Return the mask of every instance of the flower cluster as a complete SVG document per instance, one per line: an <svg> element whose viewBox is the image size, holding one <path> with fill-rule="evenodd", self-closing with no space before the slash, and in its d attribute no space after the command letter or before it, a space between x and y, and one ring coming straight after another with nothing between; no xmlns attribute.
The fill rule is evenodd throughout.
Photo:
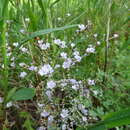
<svg viewBox="0 0 130 130"><path fill-rule="evenodd" d="M50 48L50 43L46 42L48 43L44 43L43 40L38 40L38 45L41 50L48 50L46 49Z"/></svg>
<svg viewBox="0 0 130 130"><path fill-rule="evenodd" d="M42 76L47 75L48 75L54 72L53 67L52 69L51 65L47 64L44 64L43 67L42 65L38 71L38 74Z"/></svg>
<svg viewBox="0 0 130 130"><path fill-rule="evenodd" d="M96 54L96 47L100 45L100 41L98 41L93 44L89 44L85 45L83 49L79 48L77 42L72 40L68 41L64 41L59 38L55 38L54 40L42 40L40 39L35 41L33 50L34 49L37 54L42 54L36 57L35 55L28 45L21 45L17 42L12 43L12 45L8 45L8 56L10 60L10 66L11 68L19 70L18 73L17 79L23 81L22 84L26 83L30 87L34 87L41 86L41 95L38 97L36 96L37 107L39 116L39 120L43 120L37 129L41 130L45 128L49 128L54 124L58 127L60 124L60 128L64 130L68 129L74 125L79 122L83 124L88 122L89 112L88 108L80 100L83 98L87 98L91 97L89 87L94 87L96 83L94 79L92 79L89 75L84 78L77 78L75 74L71 75L70 71L77 71L77 67L78 65L82 67L82 60L89 58L89 54ZM85 31L88 25L80 24L78 27L79 31ZM16 106L12 102L8 102L6 107L8 108ZM12 52L19 47L18 51L17 56L12 56ZM25 18L25 23L29 23L31 19ZM0 104L4 101L0 98ZM69 17L70 15L69 13L65 16ZM92 93L96 95L96 90ZM26 31L21 31L22 34ZM81 99L76 98L81 96ZM45 41L49 41L50 42L45 42ZM55 53L52 51L55 50ZM29 80L30 78L31 76L31 80ZM80 113L79 114L74 113Z"/></svg>
<svg viewBox="0 0 130 130"><path fill-rule="evenodd" d="M61 39L55 39L54 41L54 45L55 44L62 48L66 48L67 46L66 47L66 42L64 41L59 40Z"/></svg>
<svg viewBox="0 0 130 130"><path fill-rule="evenodd" d="M91 45L90 44L86 50L86 53L89 53L87 54L91 53L95 53L95 47Z"/></svg>

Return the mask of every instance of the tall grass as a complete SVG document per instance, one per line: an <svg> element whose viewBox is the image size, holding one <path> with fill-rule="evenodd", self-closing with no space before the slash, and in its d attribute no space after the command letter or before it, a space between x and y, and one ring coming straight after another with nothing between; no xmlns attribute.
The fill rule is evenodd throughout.
<svg viewBox="0 0 130 130"><path fill-rule="evenodd" d="M1 32L1 43L3 44L1 44L3 59L3 64L4 62L3 66L4 64L3 69L3 79L4 83L5 95L8 88L8 63L7 52L6 48L7 50L6 35L6 25L5 21L7 18L8 3L10 1L6 0L5 1L1 1L1 14L0 12L1 16L1 24L0 28Z"/></svg>

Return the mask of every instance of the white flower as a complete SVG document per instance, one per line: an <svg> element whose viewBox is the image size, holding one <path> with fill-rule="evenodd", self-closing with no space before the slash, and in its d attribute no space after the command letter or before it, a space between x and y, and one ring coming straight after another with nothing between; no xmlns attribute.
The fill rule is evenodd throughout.
<svg viewBox="0 0 130 130"><path fill-rule="evenodd" d="M7 54L8 57L11 56L12 53L10 52L8 53Z"/></svg>
<svg viewBox="0 0 130 130"><path fill-rule="evenodd" d="M78 26L80 30L80 31L84 31L86 28L87 27L83 24L79 24Z"/></svg>
<svg viewBox="0 0 130 130"><path fill-rule="evenodd" d="M60 21L63 19L60 17L58 17L57 20Z"/></svg>
<svg viewBox="0 0 130 130"><path fill-rule="evenodd" d="M95 53L95 48L94 47L90 45L86 50L87 53Z"/></svg>
<svg viewBox="0 0 130 130"><path fill-rule="evenodd" d="M72 15L69 13L66 14L68 17Z"/></svg>
<svg viewBox="0 0 130 130"><path fill-rule="evenodd" d="M41 44L43 43L43 40L38 40L38 43Z"/></svg>
<svg viewBox="0 0 130 130"><path fill-rule="evenodd" d="M96 38L98 35L99 34L96 34L92 35Z"/></svg>
<svg viewBox="0 0 130 130"><path fill-rule="evenodd" d="M102 43L99 41L98 40L96 44L99 45Z"/></svg>
<svg viewBox="0 0 130 130"><path fill-rule="evenodd" d="M79 103L78 108L84 115L88 115L88 110L84 108L86 107L82 104L80 104Z"/></svg>
<svg viewBox="0 0 130 130"><path fill-rule="evenodd" d="M95 85L95 81L90 79L88 79L88 85L93 86L91 85Z"/></svg>
<svg viewBox="0 0 130 130"><path fill-rule="evenodd" d="M26 64L24 63L19 63L19 66L24 67L22 66L26 66Z"/></svg>
<svg viewBox="0 0 130 130"><path fill-rule="evenodd" d="M30 19L29 18L25 18L25 20L26 22L30 22Z"/></svg>
<svg viewBox="0 0 130 130"><path fill-rule="evenodd" d="M97 92L96 90L92 92L96 95L98 95L98 91Z"/></svg>
<svg viewBox="0 0 130 130"><path fill-rule="evenodd" d="M12 56L11 61L14 61L15 59L15 57L13 57Z"/></svg>
<svg viewBox="0 0 130 130"><path fill-rule="evenodd" d="M48 112L44 110L42 110L44 111L40 113L41 118L42 117L46 117L49 116L49 112Z"/></svg>
<svg viewBox="0 0 130 130"><path fill-rule="evenodd" d="M47 48L50 48L50 43L47 42L46 45Z"/></svg>
<svg viewBox="0 0 130 130"><path fill-rule="evenodd" d="M63 124L62 126L62 130L66 130L67 127L66 124Z"/></svg>
<svg viewBox="0 0 130 130"><path fill-rule="evenodd" d="M48 90L44 93L48 96L49 101L50 99L51 101L52 95L52 91Z"/></svg>
<svg viewBox="0 0 130 130"><path fill-rule="evenodd" d="M48 50L46 49L50 48L50 43L47 43L43 44L39 44L39 47L43 50Z"/></svg>
<svg viewBox="0 0 130 130"><path fill-rule="evenodd" d="M68 112L69 113L70 112L66 109L63 109L60 115L61 115L62 118L65 118L69 116Z"/></svg>
<svg viewBox="0 0 130 130"><path fill-rule="evenodd" d="M19 77L23 78L28 74L26 72L21 72Z"/></svg>
<svg viewBox="0 0 130 130"><path fill-rule="evenodd" d="M67 83L66 82L62 82L60 85L63 87L67 86Z"/></svg>
<svg viewBox="0 0 130 130"><path fill-rule="evenodd" d="M74 79L69 79L69 81L73 84L77 84L77 81Z"/></svg>
<svg viewBox="0 0 130 130"><path fill-rule="evenodd" d="M61 41L60 39L55 39L54 42L56 45L60 45Z"/></svg>
<svg viewBox="0 0 130 130"><path fill-rule="evenodd" d="M60 64L56 64L55 67L55 69L60 67Z"/></svg>
<svg viewBox="0 0 130 130"><path fill-rule="evenodd" d="M61 41L60 39L56 39L55 38L54 43L62 48L66 48L66 44L65 41Z"/></svg>
<svg viewBox="0 0 130 130"><path fill-rule="evenodd" d="M77 90L78 90L78 86L77 85L73 85L72 88L72 89Z"/></svg>
<svg viewBox="0 0 130 130"><path fill-rule="evenodd" d="M79 51L74 51L73 53L74 57L76 55L80 55Z"/></svg>
<svg viewBox="0 0 130 130"><path fill-rule="evenodd" d="M48 118L48 125L52 123L54 119L54 117L50 115Z"/></svg>
<svg viewBox="0 0 130 130"><path fill-rule="evenodd" d="M55 71L53 69L49 64L46 64L44 65L40 68L38 72L41 76L50 74Z"/></svg>
<svg viewBox="0 0 130 130"><path fill-rule="evenodd" d="M65 41L61 41L60 46L62 48L66 48L66 44Z"/></svg>
<svg viewBox="0 0 130 130"><path fill-rule="evenodd" d="M76 45L73 43L71 43L71 47L74 47Z"/></svg>
<svg viewBox="0 0 130 130"><path fill-rule="evenodd" d="M0 103L3 103L3 99L4 98L0 97Z"/></svg>
<svg viewBox="0 0 130 130"><path fill-rule="evenodd" d="M115 37L113 38L118 38L120 36L117 34L112 35Z"/></svg>
<svg viewBox="0 0 130 130"><path fill-rule="evenodd" d="M13 45L14 46L16 47L20 44L18 42L14 42Z"/></svg>
<svg viewBox="0 0 130 130"><path fill-rule="evenodd" d="M4 68L5 68L4 65L3 63L1 67Z"/></svg>
<svg viewBox="0 0 130 130"><path fill-rule="evenodd" d="M71 58L67 58L63 63L62 67L65 69L68 68L70 68L71 64L72 66L72 62Z"/></svg>
<svg viewBox="0 0 130 130"><path fill-rule="evenodd" d="M87 121L87 117L84 117L83 115L82 119L85 123Z"/></svg>
<svg viewBox="0 0 130 130"><path fill-rule="evenodd" d="M42 49L40 50L46 50L47 48L46 44L43 44L41 45L38 46Z"/></svg>
<svg viewBox="0 0 130 130"><path fill-rule="evenodd" d="M37 103L38 107L42 108L44 105L45 104Z"/></svg>
<svg viewBox="0 0 130 130"><path fill-rule="evenodd" d="M49 80L51 81L47 82L47 88L50 89L54 89L52 88L56 87L56 83L52 80Z"/></svg>
<svg viewBox="0 0 130 130"><path fill-rule="evenodd" d="M11 47L9 46L7 47L8 51L11 51Z"/></svg>
<svg viewBox="0 0 130 130"><path fill-rule="evenodd" d="M21 33L25 33L25 30L23 29L20 30Z"/></svg>
<svg viewBox="0 0 130 130"><path fill-rule="evenodd" d="M5 32L6 37L10 36L9 35L9 33L7 32Z"/></svg>
<svg viewBox="0 0 130 130"><path fill-rule="evenodd" d="M10 65L11 67L15 67L15 63L13 61Z"/></svg>
<svg viewBox="0 0 130 130"><path fill-rule="evenodd" d="M19 49L21 50L21 51L25 53L29 50L28 49L24 47L23 47Z"/></svg>
<svg viewBox="0 0 130 130"><path fill-rule="evenodd" d="M12 102L8 102L6 105L7 108L11 107L12 105L13 107L13 103Z"/></svg>
<svg viewBox="0 0 130 130"><path fill-rule="evenodd" d="M79 62L80 62L82 58L81 56L77 55L75 55L74 57L78 63Z"/></svg>
<svg viewBox="0 0 130 130"><path fill-rule="evenodd" d="M43 126L41 126L36 129L37 130L45 130L47 129Z"/></svg>
<svg viewBox="0 0 130 130"><path fill-rule="evenodd" d="M60 56L64 59L67 59L67 53L63 52L61 54L60 52Z"/></svg>
<svg viewBox="0 0 130 130"><path fill-rule="evenodd" d="M87 21L90 26L91 24L93 23L89 20Z"/></svg>
<svg viewBox="0 0 130 130"><path fill-rule="evenodd" d="M37 67L35 66L30 66L28 69L31 71L36 71L37 69Z"/></svg>
<svg viewBox="0 0 130 130"><path fill-rule="evenodd" d="M13 21L11 20L6 20L6 23L9 24Z"/></svg>

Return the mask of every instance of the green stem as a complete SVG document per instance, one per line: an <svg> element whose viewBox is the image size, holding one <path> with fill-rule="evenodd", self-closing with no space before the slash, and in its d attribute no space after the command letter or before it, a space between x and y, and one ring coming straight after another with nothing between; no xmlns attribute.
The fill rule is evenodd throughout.
<svg viewBox="0 0 130 130"><path fill-rule="evenodd" d="M7 51L6 47L7 49L6 40L6 34L5 36L6 30L6 25L4 22L3 26L3 30L1 35L2 39L2 48L3 62L4 68L3 69L3 73L4 83L4 87L5 95L8 87L8 62Z"/></svg>

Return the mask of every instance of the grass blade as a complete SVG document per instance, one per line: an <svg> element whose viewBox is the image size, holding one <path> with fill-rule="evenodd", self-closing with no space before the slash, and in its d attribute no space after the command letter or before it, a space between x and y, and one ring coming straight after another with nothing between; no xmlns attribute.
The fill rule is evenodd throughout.
<svg viewBox="0 0 130 130"><path fill-rule="evenodd" d="M23 42L20 43L24 43L38 36L39 36L51 33L57 31L62 31L66 29L77 27L79 25L70 25L66 26L57 28L49 29L48 29L37 31L32 33L31 35L27 36L28 37L21 41Z"/></svg>

